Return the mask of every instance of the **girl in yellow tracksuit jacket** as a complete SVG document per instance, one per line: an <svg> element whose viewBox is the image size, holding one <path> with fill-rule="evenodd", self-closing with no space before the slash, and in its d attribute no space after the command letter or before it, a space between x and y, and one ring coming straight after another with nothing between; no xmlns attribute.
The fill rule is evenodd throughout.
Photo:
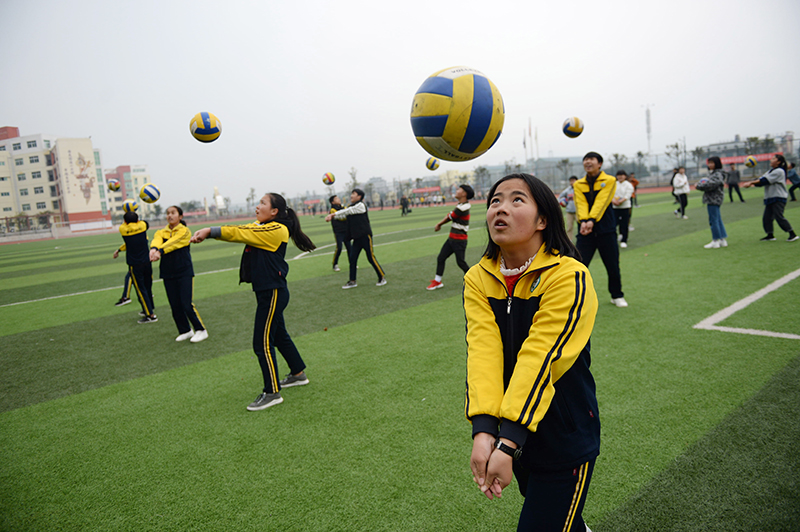
<svg viewBox="0 0 800 532"><path fill-rule="evenodd" d="M247 408L250 411L258 411L282 403L281 388L304 385L310 383L305 374L305 364L286 329L283 313L290 299L286 279L289 269L285 257L287 245L290 237L301 251L310 251L316 248L313 243L302 231L295 211L288 207L284 198L280 194L270 193L262 197L256 208L256 222L244 225L205 228L197 231L191 239L192 243L200 243L209 237L225 241L246 244L240 266L240 282L251 283L257 302L253 340L253 348L260 365L264 382L263 390ZM291 371L284 379L278 380L276 348L280 351Z"/></svg>
<svg viewBox="0 0 800 532"><path fill-rule="evenodd" d="M193 302L193 281L194 275L190 247L191 232L183 221L183 212L181 207L173 205L167 208L166 215L168 225L155 233L150 245L150 262L161 261L160 273L172 312L173 319L178 329L179 334L175 341L183 341L189 339L193 344L202 341L209 336Z"/></svg>
<svg viewBox="0 0 800 532"><path fill-rule="evenodd" d="M512 174L503 178L491 188L487 202L488 245L482 260L465 274L463 294L468 344L466 391L466 416L472 422L473 448L470 465L476 482L489 499L497 498L511 481L512 471L525 498L518 529L584 531L582 511L599 448L600 427L594 381L590 371L590 338L597 310L597 299L589 271L580 261L576 249L567 236L559 207L552 190L539 180L527 174Z"/></svg>

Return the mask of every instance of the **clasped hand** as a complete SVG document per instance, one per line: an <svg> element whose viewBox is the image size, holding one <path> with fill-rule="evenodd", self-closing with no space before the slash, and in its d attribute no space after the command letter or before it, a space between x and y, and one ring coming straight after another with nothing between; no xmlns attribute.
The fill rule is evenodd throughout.
<svg viewBox="0 0 800 532"><path fill-rule="evenodd" d="M513 460L510 456L494 448L495 437L487 433L477 433L474 438L470 465L473 475L473 479L487 498L491 500L502 497L502 490L509 485L513 474Z"/></svg>

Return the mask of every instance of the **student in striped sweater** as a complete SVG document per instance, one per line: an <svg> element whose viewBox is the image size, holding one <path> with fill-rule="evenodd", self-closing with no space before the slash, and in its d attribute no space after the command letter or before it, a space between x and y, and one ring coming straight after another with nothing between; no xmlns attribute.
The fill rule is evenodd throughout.
<svg viewBox="0 0 800 532"><path fill-rule="evenodd" d="M468 184L462 184L456 192L455 197L458 203L456 207L441 221L435 225L434 231L438 232L445 223L452 222L449 237L442 247L437 259L437 268L435 277L427 287L429 291L444 287L442 279L446 261L450 255L455 254L457 263L466 275L470 265L465 261L470 215L470 205L469 200L474 197L474 190Z"/></svg>

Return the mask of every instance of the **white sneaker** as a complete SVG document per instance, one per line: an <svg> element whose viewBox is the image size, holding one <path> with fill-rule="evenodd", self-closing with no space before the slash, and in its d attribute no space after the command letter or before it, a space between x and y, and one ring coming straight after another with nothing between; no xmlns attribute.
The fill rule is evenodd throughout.
<svg viewBox="0 0 800 532"><path fill-rule="evenodd" d="M612 298L611 301L614 305L620 308L623 308L628 307L628 304L624 298L625 297L622 297L618 298Z"/></svg>
<svg viewBox="0 0 800 532"><path fill-rule="evenodd" d="M622 242L621 241L623 237L621 234L618 234L617 237L618 242Z"/></svg>
<svg viewBox="0 0 800 532"><path fill-rule="evenodd" d="M627 248L627 243L625 242L621 242L620 245L621 248Z"/></svg>
<svg viewBox="0 0 800 532"><path fill-rule="evenodd" d="M387 284L386 278L384 277L382 277L376 284L376 286L383 286Z"/></svg>
<svg viewBox="0 0 800 532"><path fill-rule="evenodd" d="M716 249L720 247L720 244L718 240L711 240L713 241L705 245L704 246L705 249Z"/></svg>
<svg viewBox="0 0 800 532"><path fill-rule="evenodd" d="M182 334L177 337L176 336L176 341L179 342L184 341L193 337L194 336L194 332L190 330L189 332Z"/></svg>
<svg viewBox="0 0 800 532"><path fill-rule="evenodd" d="M208 333L206 329L200 331L196 331L194 335L191 339L190 342L195 343L200 342L208 338Z"/></svg>
<svg viewBox="0 0 800 532"><path fill-rule="evenodd" d="M634 231L635 229L634 227L629 225L629 231Z"/></svg>
<svg viewBox="0 0 800 532"><path fill-rule="evenodd" d="M341 271L338 265L334 265L333 267L333 271L335 272L339 272Z"/></svg>
<svg viewBox="0 0 800 532"><path fill-rule="evenodd" d="M726 239L722 239L719 241L720 247L728 247L728 244Z"/></svg>
<svg viewBox="0 0 800 532"><path fill-rule="evenodd" d="M678 210L674 210L676 211L673 211L677 218L680 218L681 216L679 211Z"/></svg>
<svg viewBox="0 0 800 532"><path fill-rule="evenodd" d="M682 219L686 220L686 219L690 218L686 215L683 215Z"/></svg>

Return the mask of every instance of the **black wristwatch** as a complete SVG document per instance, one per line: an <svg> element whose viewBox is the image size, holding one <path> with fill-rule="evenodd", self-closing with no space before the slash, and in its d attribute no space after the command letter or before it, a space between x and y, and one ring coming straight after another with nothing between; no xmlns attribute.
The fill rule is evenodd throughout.
<svg viewBox="0 0 800 532"><path fill-rule="evenodd" d="M515 449L509 446L504 443L498 438L495 443L494 447L504 453L510 456L515 460L519 459L521 455L521 448Z"/></svg>

